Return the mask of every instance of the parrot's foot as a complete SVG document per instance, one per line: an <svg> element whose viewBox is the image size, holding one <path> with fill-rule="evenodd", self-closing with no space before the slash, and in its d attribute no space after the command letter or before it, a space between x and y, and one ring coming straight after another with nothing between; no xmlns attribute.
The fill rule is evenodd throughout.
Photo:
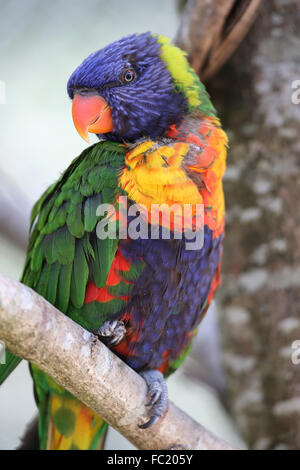
<svg viewBox="0 0 300 470"><path fill-rule="evenodd" d="M107 339L107 343L110 345L116 345L120 343L124 337L126 333L126 329L123 321L118 321L116 320L112 322L107 321L96 331L95 332L96 335L100 337L100 339Z"/></svg>
<svg viewBox="0 0 300 470"><path fill-rule="evenodd" d="M143 429L148 428L154 424L157 420L163 416L167 409L168 403L168 391L167 386L162 373L157 370L149 370L139 373L145 380L148 387L148 395L150 396L150 400L145 406L151 406L150 414L150 419L145 424L138 426Z"/></svg>

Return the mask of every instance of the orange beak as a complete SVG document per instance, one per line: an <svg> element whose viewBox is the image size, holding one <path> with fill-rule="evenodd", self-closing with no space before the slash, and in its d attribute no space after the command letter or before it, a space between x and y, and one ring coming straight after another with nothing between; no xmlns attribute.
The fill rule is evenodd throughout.
<svg viewBox="0 0 300 470"><path fill-rule="evenodd" d="M83 96L79 94L74 95L72 109L72 114L75 127L81 137L89 143L89 139L88 132L99 134L110 133L113 129L111 110L106 101L99 95L94 94L89 96Z"/></svg>

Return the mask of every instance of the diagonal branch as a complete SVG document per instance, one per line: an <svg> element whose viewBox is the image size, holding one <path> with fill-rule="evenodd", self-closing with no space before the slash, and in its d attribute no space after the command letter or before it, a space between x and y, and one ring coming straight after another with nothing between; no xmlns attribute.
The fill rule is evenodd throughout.
<svg viewBox="0 0 300 470"><path fill-rule="evenodd" d="M146 386L143 379L116 356L93 335L64 315L32 290L20 283L0 273L0 337L11 352L35 364L102 417L136 446L141 449L184 449L231 450L230 446L199 424L170 402L168 411L162 420L145 431L137 426L147 420L144 403L146 402Z"/></svg>
<svg viewBox="0 0 300 470"><path fill-rule="evenodd" d="M202 81L206 82L209 78L215 74L218 70L234 52L249 30L258 12L262 0L188 0L185 7L180 26L174 42L188 53L189 60L192 66L199 75Z"/></svg>

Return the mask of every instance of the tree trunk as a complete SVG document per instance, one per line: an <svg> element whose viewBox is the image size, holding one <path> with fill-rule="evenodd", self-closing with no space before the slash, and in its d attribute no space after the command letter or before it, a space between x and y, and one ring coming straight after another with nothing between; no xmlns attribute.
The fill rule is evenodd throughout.
<svg viewBox="0 0 300 470"><path fill-rule="evenodd" d="M209 84L210 91L230 140L227 171L225 182L227 221L223 266L223 284L219 293L221 304L221 329L224 343L223 358L227 386L227 404L250 448L267 449L300 449L300 366L292 363L292 343L300 338L300 138L300 104L293 104L292 95L298 96L292 88L294 80L300 80L300 0L269 0L263 4L254 26L235 54Z"/></svg>

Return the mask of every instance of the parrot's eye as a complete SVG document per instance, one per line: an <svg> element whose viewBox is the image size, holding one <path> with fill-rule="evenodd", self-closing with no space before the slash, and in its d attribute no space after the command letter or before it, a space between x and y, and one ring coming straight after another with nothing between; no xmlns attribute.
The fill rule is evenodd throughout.
<svg viewBox="0 0 300 470"><path fill-rule="evenodd" d="M126 84L131 82L135 80L136 76L135 71L131 68L129 69L125 69L122 73L122 77L121 75L122 82Z"/></svg>

